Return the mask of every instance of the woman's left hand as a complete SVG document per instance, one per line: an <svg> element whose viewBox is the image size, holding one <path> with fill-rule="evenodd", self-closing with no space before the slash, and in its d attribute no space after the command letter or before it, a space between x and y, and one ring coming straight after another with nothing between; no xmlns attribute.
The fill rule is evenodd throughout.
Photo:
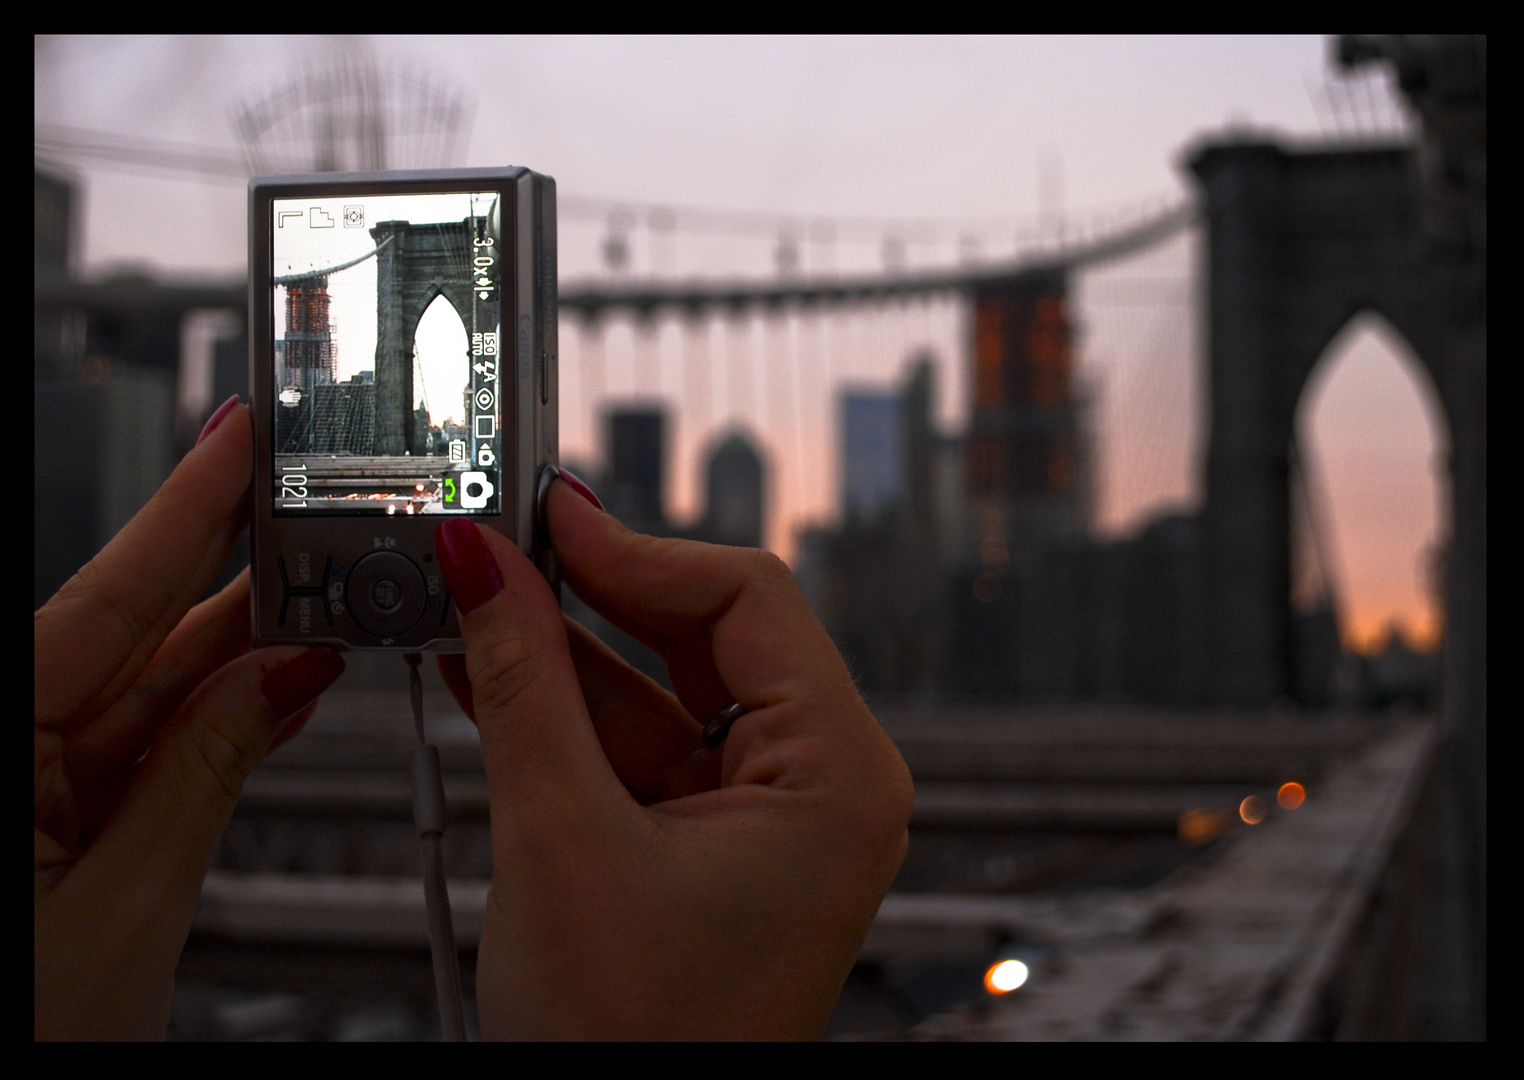
<svg viewBox="0 0 1524 1080"><path fill-rule="evenodd" d="M208 600L196 603L223 567L246 520L254 438L248 410L230 401L149 504L34 616L34 1036L39 1039L162 1038L169 1018L174 971L189 932L203 880L247 776L272 747L294 735L345 665L333 650L280 647L251 652L248 573Z"/></svg>

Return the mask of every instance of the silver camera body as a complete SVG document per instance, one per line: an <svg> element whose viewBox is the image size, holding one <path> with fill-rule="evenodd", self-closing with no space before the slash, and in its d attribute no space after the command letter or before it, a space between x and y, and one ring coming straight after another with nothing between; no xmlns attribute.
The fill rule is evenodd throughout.
<svg viewBox="0 0 1524 1080"><path fill-rule="evenodd" d="M555 181L525 168L259 176L249 186L250 380L255 446L251 533L254 643L433 652L462 652L457 615L435 555L434 529L451 516L463 516L511 538L554 584L554 557L545 541L537 497L558 457Z"/></svg>

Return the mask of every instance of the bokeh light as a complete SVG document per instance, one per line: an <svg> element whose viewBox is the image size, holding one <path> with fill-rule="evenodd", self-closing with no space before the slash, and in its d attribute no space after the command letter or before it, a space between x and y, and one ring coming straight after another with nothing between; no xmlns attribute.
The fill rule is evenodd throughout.
<svg viewBox="0 0 1524 1080"><path fill-rule="evenodd" d="M1020 960L1006 959L993 964L986 973L984 983L987 991L993 995L1002 995L1015 990L1025 984L1030 974L1028 966Z"/></svg>
<svg viewBox="0 0 1524 1080"><path fill-rule="evenodd" d="M1246 824L1257 825L1266 819L1268 812L1267 807L1263 799L1255 795L1250 795L1241 802L1239 808L1239 816Z"/></svg>
<svg viewBox="0 0 1524 1080"><path fill-rule="evenodd" d="M1212 811L1198 808L1185 811L1180 816L1177 822L1177 837L1184 846L1194 847L1206 844L1226 834L1233 825L1233 811Z"/></svg>
<svg viewBox="0 0 1524 1080"><path fill-rule="evenodd" d="M1306 798L1306 792L1303 785L1295 781L1282 784L1277 794L1277 802L1284 809L1295 809L1301 806Z"/></svg>

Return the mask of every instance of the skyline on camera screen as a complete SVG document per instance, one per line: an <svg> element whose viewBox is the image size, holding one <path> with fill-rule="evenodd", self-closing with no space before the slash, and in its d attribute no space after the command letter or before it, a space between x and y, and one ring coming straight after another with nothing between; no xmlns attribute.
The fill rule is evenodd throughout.
<svg viewBox="0 0 1524 1080"><path fill-rule="evenodd" d="M500 195L493 192L277 199L272 204L272 434L274 505L276 514L330 515L499 514L503 423L513 410L499 401L499 348L502 306Z"/></svg>

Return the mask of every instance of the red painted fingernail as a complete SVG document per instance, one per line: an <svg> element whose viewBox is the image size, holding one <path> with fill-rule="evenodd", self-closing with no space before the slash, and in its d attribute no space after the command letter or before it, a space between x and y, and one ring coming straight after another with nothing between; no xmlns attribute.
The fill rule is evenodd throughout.
<svg viewBox="0 0 1524 1080"><path fill-rule="evenodd" d="M266 673L261 681L260 692L277 720L285 720L310 703L337 680L345 668L345 662L336 650L321 647L308 650Z"/></svg>
<svg viewBox="0 0 1524 1080"><path fill-rule="evenodd" d="M462 615L468 614L501 592L504 584L495 560L475 524L464 518L452 518L435 529L436 548L447 584Z"/></svg>
<svg viewBox="0 0 1524 1080"><path fill-rule="evenodd" d="M222 404L209 418L198 437L197 443L198 447L221 423L231 411L239 402L239 395L235 394Z"/></svg>
<svg viewBox="0 0 1524 1080"><path fill-rule="evenodd" d="M600 511L604 511L604 506L593 491L578 477L573 473L563 467L559 469L560 478L564 481L575 491Z"/></svg>

